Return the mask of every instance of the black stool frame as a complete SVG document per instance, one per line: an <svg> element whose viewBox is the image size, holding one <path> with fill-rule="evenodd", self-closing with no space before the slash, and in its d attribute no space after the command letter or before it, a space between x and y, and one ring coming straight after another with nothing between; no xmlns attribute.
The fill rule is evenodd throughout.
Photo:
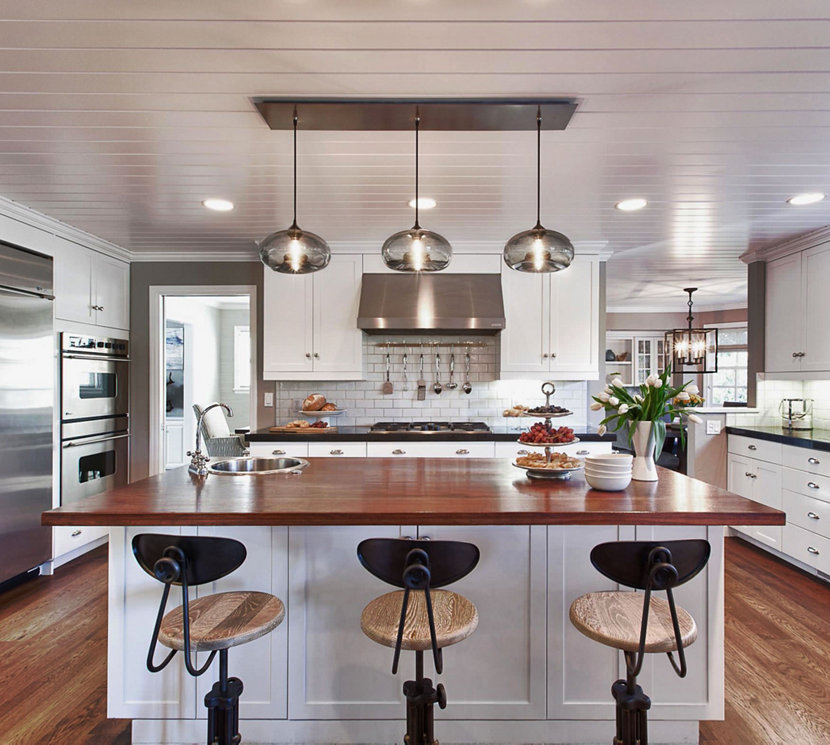
<svg viewBox="0 0 830 745"><path fill-rule="evenodd" d="M648 745L647 715L652 702L636 682L643 665L651 595L654 590L666 592L677 649L678 663L671 652L666 653L678 677L685 677L687 672L686 659L672 590L694 578L705 567L711 552L711 547L707 540L693 539L663 542L631 541L599 544L591 551L591 562L598 571L616 583L644 591L642 620L638 652L624 651L627 678L616 681L612 687L612 694L616 702L616 735L613 745Z"/></svg>
<svg viewBox="0 0 830 745"><path fill-rule="evenodd" d="M438 647L431 598L429 589L442 587L461 579L472 571L479 561L480 551L474 544L456 541L441 541L383 538L362 540L357 550L359 560L368 571L388 584L402 588L404 592L391 673L397 674L410 590L424 591L430 632L432 653L436 674L441 674L443 670L442 650ZM406 681L403 686L407 713L406 745L437 745L434 735L434 704L438 704L441 709L446 708L447 700L443 683L434 687L431 679L424 677L424 651L415 650L415 680Z"/></svg>
<svg viewBox="0 0 830 745"><path fill-rule="evenodd" d="M138 534L132 540L133 552L140 566L149 574L163 583L164 588L146 662L149 672L159 672L169 664L178 650L173 649L158 665L154 660L160 630L172 584L182 587L183 639L185 667L190 675L197 677L207 672L217 654L216 650L211 651L204 665L198 668L192 663L188 588L215 581L235 571L245 560L247 553L243 543L229 538L151 534ZM219 649L219 679L205 697L205 705L208 709L208 726L207 745L237 745L242 741L239 732L239 699L244 686L240 679L228 676L228 648Z"/></svg>

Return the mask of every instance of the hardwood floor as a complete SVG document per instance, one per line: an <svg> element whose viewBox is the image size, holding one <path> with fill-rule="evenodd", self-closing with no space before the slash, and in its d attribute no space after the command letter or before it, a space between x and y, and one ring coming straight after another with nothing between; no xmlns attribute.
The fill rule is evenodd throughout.
<svg viewBox="0 0 830 745"><path fill-rule="evenodd" d="M739 539L727 539L725 589L726 622L725 641L726 670L725 683L726 700L725 721L700 723L700 745L827 745L830 741L830 585L813 578Z"/></svg>
<svg viewBox="0 0 830 745"><path fill-rule="evenodd" d="M737 539L726 540L726 721L701 723L700 745L825 745L830 742L830 586L812 578ZM38 578L0 596L0 743L11 745L130 745L130 721L106 719L106 636L107 582L106 551L105 546L58 570L54 576Z"/></svg>
<svg viewBox="0 0 830 745"><path fill-rule="evenodd" d="M54 576L38 578L0 595L0 742L9 745L130 745L131 722L127 720L106 720L107 557L105 545L57 570Z"/></svg>

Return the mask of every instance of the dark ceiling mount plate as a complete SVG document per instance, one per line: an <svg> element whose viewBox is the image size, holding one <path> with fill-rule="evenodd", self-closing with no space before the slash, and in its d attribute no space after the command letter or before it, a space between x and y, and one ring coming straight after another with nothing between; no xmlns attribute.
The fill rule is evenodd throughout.
<svg viewBox="0 0 830 745"><path fill-rule="evenodd" d="M344 131L379 131L412 130L417 110L420 117L420 130L425 131L512 131L535 130L537 111L541 106L542 130L565 130L577 106L574 101L563 99L304 99L255 98L254 103L270 128L274 130L292 130L295 109L298 116L298 127L305 130Z"/></svg>

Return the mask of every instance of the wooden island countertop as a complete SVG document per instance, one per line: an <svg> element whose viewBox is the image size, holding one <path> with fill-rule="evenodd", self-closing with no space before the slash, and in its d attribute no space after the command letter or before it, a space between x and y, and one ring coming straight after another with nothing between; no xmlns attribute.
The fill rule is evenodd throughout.
<svg viewBox="0 0 830 745"><path fill-rule="evenodd" d="M507 459L391 458L314 458L302 475L286 474L194 477L183 467L43 513L43 525L85 526L176 525L391 525L406 524L461 525L784 525L786 514L695 479L659 467L659 482L633 482L622 492L602 492L590 488L579 471L569 480L530 480Z"/></svg>

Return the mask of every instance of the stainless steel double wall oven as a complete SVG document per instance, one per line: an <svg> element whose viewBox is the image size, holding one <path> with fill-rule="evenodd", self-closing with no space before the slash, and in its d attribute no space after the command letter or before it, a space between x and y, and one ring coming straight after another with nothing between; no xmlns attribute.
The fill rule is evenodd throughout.
<svg viewBox="0 0 830 745"><path fill-rule="evenodd" d="M96 493L128 483L129 453L129 344L127 340L104 337L100 338L64 332L61 337L61 437L62 441L61 500L63 504L75 502Z"/></svg>

